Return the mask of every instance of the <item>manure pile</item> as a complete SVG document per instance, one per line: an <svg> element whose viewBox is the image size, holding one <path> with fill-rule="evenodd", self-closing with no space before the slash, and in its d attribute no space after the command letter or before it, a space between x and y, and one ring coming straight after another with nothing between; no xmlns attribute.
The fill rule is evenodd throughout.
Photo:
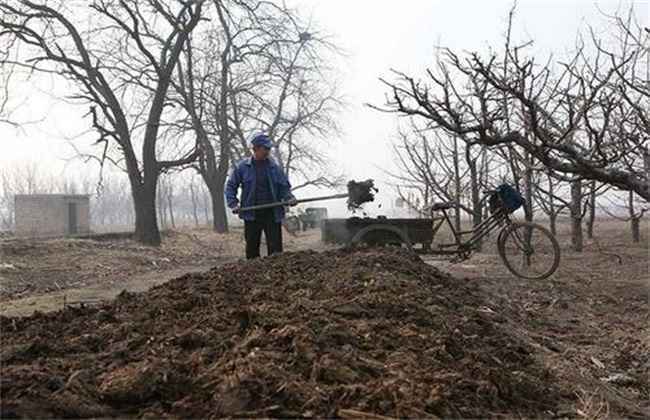
<svg viewBox="0 0 650 420"><path fill-rule="evenodd" d="M71 308L52 314L37 314L28 318L0 318L2 337L0 384L2 417L100 417L109 416L194 417L351 417L369 415L404 417L482 417L505 416L548 417L554 415L560 395L550 374L533 358L533 349L507 332L503 318L485 309L479 292L468 281L455 279L422 262L418 257L398 249L342 249L320 253L305 251L226 265L198 275L186 275L142 294L123 293L113 302L98 308Z"/></svg>

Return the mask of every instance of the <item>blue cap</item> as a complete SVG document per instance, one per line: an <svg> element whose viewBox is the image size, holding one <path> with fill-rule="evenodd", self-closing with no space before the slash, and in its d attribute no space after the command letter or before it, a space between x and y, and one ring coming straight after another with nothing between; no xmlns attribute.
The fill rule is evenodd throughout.
<svg viewBox="0 0 650 420"><path fill-rule="evenodd" d="M266 134L262 133L258 133L253 136L251 142L250 142L252 146L261 146L270 149L274 146L270 139Z"/></svg>

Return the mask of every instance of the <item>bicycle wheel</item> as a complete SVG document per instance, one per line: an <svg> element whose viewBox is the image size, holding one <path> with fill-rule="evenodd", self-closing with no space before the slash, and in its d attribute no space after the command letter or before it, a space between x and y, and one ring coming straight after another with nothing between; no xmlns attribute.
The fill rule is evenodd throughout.
<svg viewBox="0 0 650 420"><path fill-rule="evenodd" d="M560 258L560 249L557 240L547 229L537 224L526 222L514 222L505 228L498 245L498 250L503 262L510 272L521 278L535 280L545 279L554 273L559 266Z"/></svg>

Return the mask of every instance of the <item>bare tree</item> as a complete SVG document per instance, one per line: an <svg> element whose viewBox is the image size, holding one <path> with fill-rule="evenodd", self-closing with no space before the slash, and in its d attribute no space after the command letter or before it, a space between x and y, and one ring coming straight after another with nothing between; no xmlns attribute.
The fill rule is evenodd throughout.
<svg viewBox="0 0 650 420"><path fill-rule="evenodd" d="M596 219L596 202L598 198L597 193L597 185L595 181L589 181L587 185L588 192L587 193L587 218L586 222L587 228L587 237L592 240L594 236L594 230Z"/></svg>
<svg viewBox="0 0 650 420"><path fill-rule="evenodd" d="M618 74L626 70L629 59L603 63L604 53L599 49L593 58L579 49L571 61L562 65L558 73L549 63L539 67L532 57L522 58L522 46L508 48L508 61L498 60L496 55L485 58L475 52L463 58L446 49L443 62L439 64L436 71L429 70L427 80L423 81L396 71L394 81L382 80L392 93L385 106L375 108L385 111L424 118L437 127L450 133L467 137L474 143L492 147L506 145L515 146L532 159L533 165L540 165L555 173L604 183L635 192L646 199L650 199L647 174L643 168L643 160L647 153L648 137L634 130L634 124L629 124L629 132L614 134L611 130L614 112L621 118L634 109L638 118L648 107L633 107L634 101L623 101L619 93L625 84L619 80ZM590 148L586 141L585 130L595 134Z"/></svg>
<svg viewBox="0 0 650 420"><path fill-rule="evenodd" d="M435 157L436 152L433 148L433 142L429 141L421 131L414 129L410 133L403 130L398 131L397 138L393 145L393 153L396 163L396 171L384 170L391 179L399 197L411 209L419 212L424 211L416 203L412 196L419 198L418 202L425 206L432 203L435 198L442 199L450 199L449 186L449 178L440 179L437 172Z"/></svg>
<svg viewBox="0 0 650 420"><path fill-rule="evenodd" d="M540 172L535 174L533 182L535 187L533 201L537 208L547 215L549 219L549 227L553 235L557 234L557 218L562 214L568 214L571 221L571 229L572 245L575 251L580 252L583 247L583 225L586 218L587 238L593 238L593 228L589 225L594 223L595 215L594 208L600 198L606 196L612 187L606 184L597 184L592 181L586 182L578 178L555 177L547 173Z"/></svg>
<svg viewBox="0 0 650 420"><path fill-rule="evenodd" d="M204 179L212 200L213 218L213 228L218 232L227 232L227 224L224 199L224 187L230 158L231 136L228 124L228 97L231 86L231 66L244 59L236 53L241 51L235 41L239 34L245 34L248 28L237 26L242 22L233 17L234 11L227 9L222 1L214 1L220 26L210 28L205 37L205 45L197 48L189 37L184 48L184 62L178 62L178 82L176 89L180 95L182 104L190 116L190 125L201 145L202 153L195 167ZM249 9L244 7L244 15L248 16Z"/></svg>
<svg viewBox="0 0 650 420"><path fill-rule="evenodd" d="M129 192L129 185L128 178L119 173L117 174L110 173L102 176L101 182L96 182L97 187L93 193L91 199L90 215L92 226L112 230L116 229L120 230L133 227L134 221L134 214L132 196Z"/></svg>
<svg viewBox="0 0 650 420"><path fill-rule="evenodd" d="M548 174L540 173L536 183L536 187L533 196L535 203L549 218L549 229L553 235L557 235L557 218L565 210L570 207L570 203L562 197L562 193L559 191L561 187L561 182Z"/></svg>
<svg viewBox="0 0 650 420"><path fill-rule="evenodd" d="M15 66L6 63L8 55L6 47L0 44L0 125L9 125L17 128L17 123L11 119L11 112L9 104L10 96L10 85L11 79L14 73Z"/></svg>
<svg viewBox="0 0 650 420"><path fill-rule="evenodd" d="M161 201L164 201L164 205L163 208L166 209L168 215L171 228L176 228L176 223L174 211L175 194L174 183L170 176L164 176L160 178L161 192Z"/></svg>
<svg viewBox="0 0 650 420"><path fill-rule="evenodd" d="M303 133L314 135L335 132L331 116L338 101L332 90L322 92L324 63L317 52L326 42L311 33L300 22L296 12L276 3L256 0L213 0L219 24L197 33L187 42L183 52L184 58L178 67L178 82L175 87L190 117L189 125L201 142L202 154L195 167L206 183L212 200L213 228L218 232L226 232L227 226L224 198L224 188L230 164L248 155L247 137L253 130L266 130L277 144L276 157L288 175L293 171L301 175L301 181L294 189L309 185L330 185L334 182L325 170L327 163L322 150L305 140Z"/></svg>
<svg viewBox="0 0 650 420"><path fill-rule="evenodd" d="M647 202L645 202L633 193L629 192L624 195L618 194L605 197L603 203L599 203L598 208L610 217L620 221L629 222L630 226L630 230L633 242L638 243L641 239L641 231L640 227L641 221L645 215L650 209Z"/></svg>
<svg viewBox="0 0 650 420"><path fill-rule="evenodd" d="M268 93L260 98L257 109L247 116L250 125L257 124L267 131L276 144L275 152L277 160L288 176L300 178L300 183L293 186L294 190L310 185L332 187L337 186L341 181L339 177L329 175L329 164L326 152L327 147L339 132L335 117L338 108L342 107L342 101L337 95L337 87L323 74L326 67L325 60L320 50L325 48L334 49L335 47L307 29L297 34L297 42L286 45L286 52L278 54L271 63L277 76L270 81ZM246 122L239 122L238 127L244 126Z"/></svg>
<svg viewBox="0 0 650 420"><path fill-rule="evenodd" d="M640 223L644 215L648 210L647 206L642 207L637 205L635 201L635 197L633 192L628 192L628 212L631 230L633 241L637 243L640 242L641 237L640 228ZM640 209L637 207L641 207Z"/></svg>
<svg viewBox="0 0 650 420"><path fill-rule="evenodd" d="M582 180L576 179L570 183L571 198L570 205L571 229L572 233L571 237L573 249L577 252L582 252L583 248L583 235L582 222L584 215L581 204L583 195L582 184Z"/></svg>
<svg viewBox="0 0 650 420"><path fill-rule="evenodd" d="M617 136L630 153L626 157L626 164L630 167L639 168L644 174L650 190L650 147L648 141L650 130L650 86L648 82L650 78L650 30L640 24L635 13L634 6L631 6L626 16L608 16L609 21L613 28L615 35L613 46L609 47L592 32L592 39L597 48L609 59L616 76L612 88L617 90L621 99L621 104L614 114L612 119L616 120L615 129L613 135ZM641 163L636 162L641 155ZM647 196L639 194L647 200Z"/></svg>
<svg viewBox="0 0 650 420"><path fill-rule="evenodd" d="M454 222L456 230L461 230L462 213L470 216L473 226L480 224L483 218L483 201L480 194L486 187L489 181L486 173L487 161L484 157L486 152L483 148L475 147L460 136L448 136L431 129L418 127L417 123L411 119L408 129L400 129L393 150L397 167L396 171L384 170L393 181L399 196L410 208L422 213L424 207L430 206L434 200L452 201L457 204L454 208ZM422 207L416 205L413 199L409 198L412 194L422 203Z"/></svg>
<svg viewBox="0 0 650 420"><path fill-rule="evenodd" d="M15 221L15 203L14 199L16 194L34 194L51 192L50 185L44 181L52 178L45 175L35 163L25 163L24 165L7 167L0 170L0 222L3 230L13 230Z"/></svg>
<svg viewBox="0 0 650 420"><path fill-rule="evenodd" d="M57 7L25 0L0 3L0 34L26 47L16 64L34 71L58 74L74 83L79 91L71 97L79 102L89 104L93 127L99 134L98 144L104 145L100 161L109 160L123 168L129 176L135 210L135 237L143 243L157 245L160 241L155 206L157 180L161 172L193 162L200 152L196 145L172 159L160 158L158 149L160 129L173 73L184 44L201 19L205 0L197 0L166 2L155 0L144 3L134 0L109 1L105 0L93 0L85 8L76 3L60 2ZM87 16L90 23L84 30L82 21L73 19L79 16ZM118 149L119 157L115 158L109 152ZM136 151L137 141L141 141L141 151Z"/></svg>
<svg viewBox="0 0 650 420"><path fill-rule="evenodd" d="M191 201L192 207L192 215L195 227L198 227L200 225L198 213L199 203L199 196L194 178L190 178L188 183L188 187L190 194Z"/></svg>

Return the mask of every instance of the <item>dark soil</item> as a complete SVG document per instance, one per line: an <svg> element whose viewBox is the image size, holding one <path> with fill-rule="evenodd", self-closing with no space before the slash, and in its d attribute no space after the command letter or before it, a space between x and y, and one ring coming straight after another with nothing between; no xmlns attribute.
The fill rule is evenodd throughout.
<svg viewBox="0 0 650 420"><path fill-rule="evenodd" d="M364 203L370 202L374 201L374 194L379 191L374 186L374 182L371 178L365 181L356 182L353 180L349 181L347 185L348 191L348 197L347 204L349 210L354 211L361 208Z"/></svg>
<svg viewBox="0 0 650 420"><path fill-rule="evenodd" d="M186 275L142 294L124 293L108 305L100 308L70 308L53 314L37 314L28 318L0 318L2 341L0 377L0 417L100 417L107 416L192 417L225 416L318 417L379 415L405 417L553 417L566 399L553 375L537 361L536 348L512 333L506 319L485 308L485 303L474 282L452 278L402 250L340 250L324 252L298 252L224 266L200 275Z"/></svg>

